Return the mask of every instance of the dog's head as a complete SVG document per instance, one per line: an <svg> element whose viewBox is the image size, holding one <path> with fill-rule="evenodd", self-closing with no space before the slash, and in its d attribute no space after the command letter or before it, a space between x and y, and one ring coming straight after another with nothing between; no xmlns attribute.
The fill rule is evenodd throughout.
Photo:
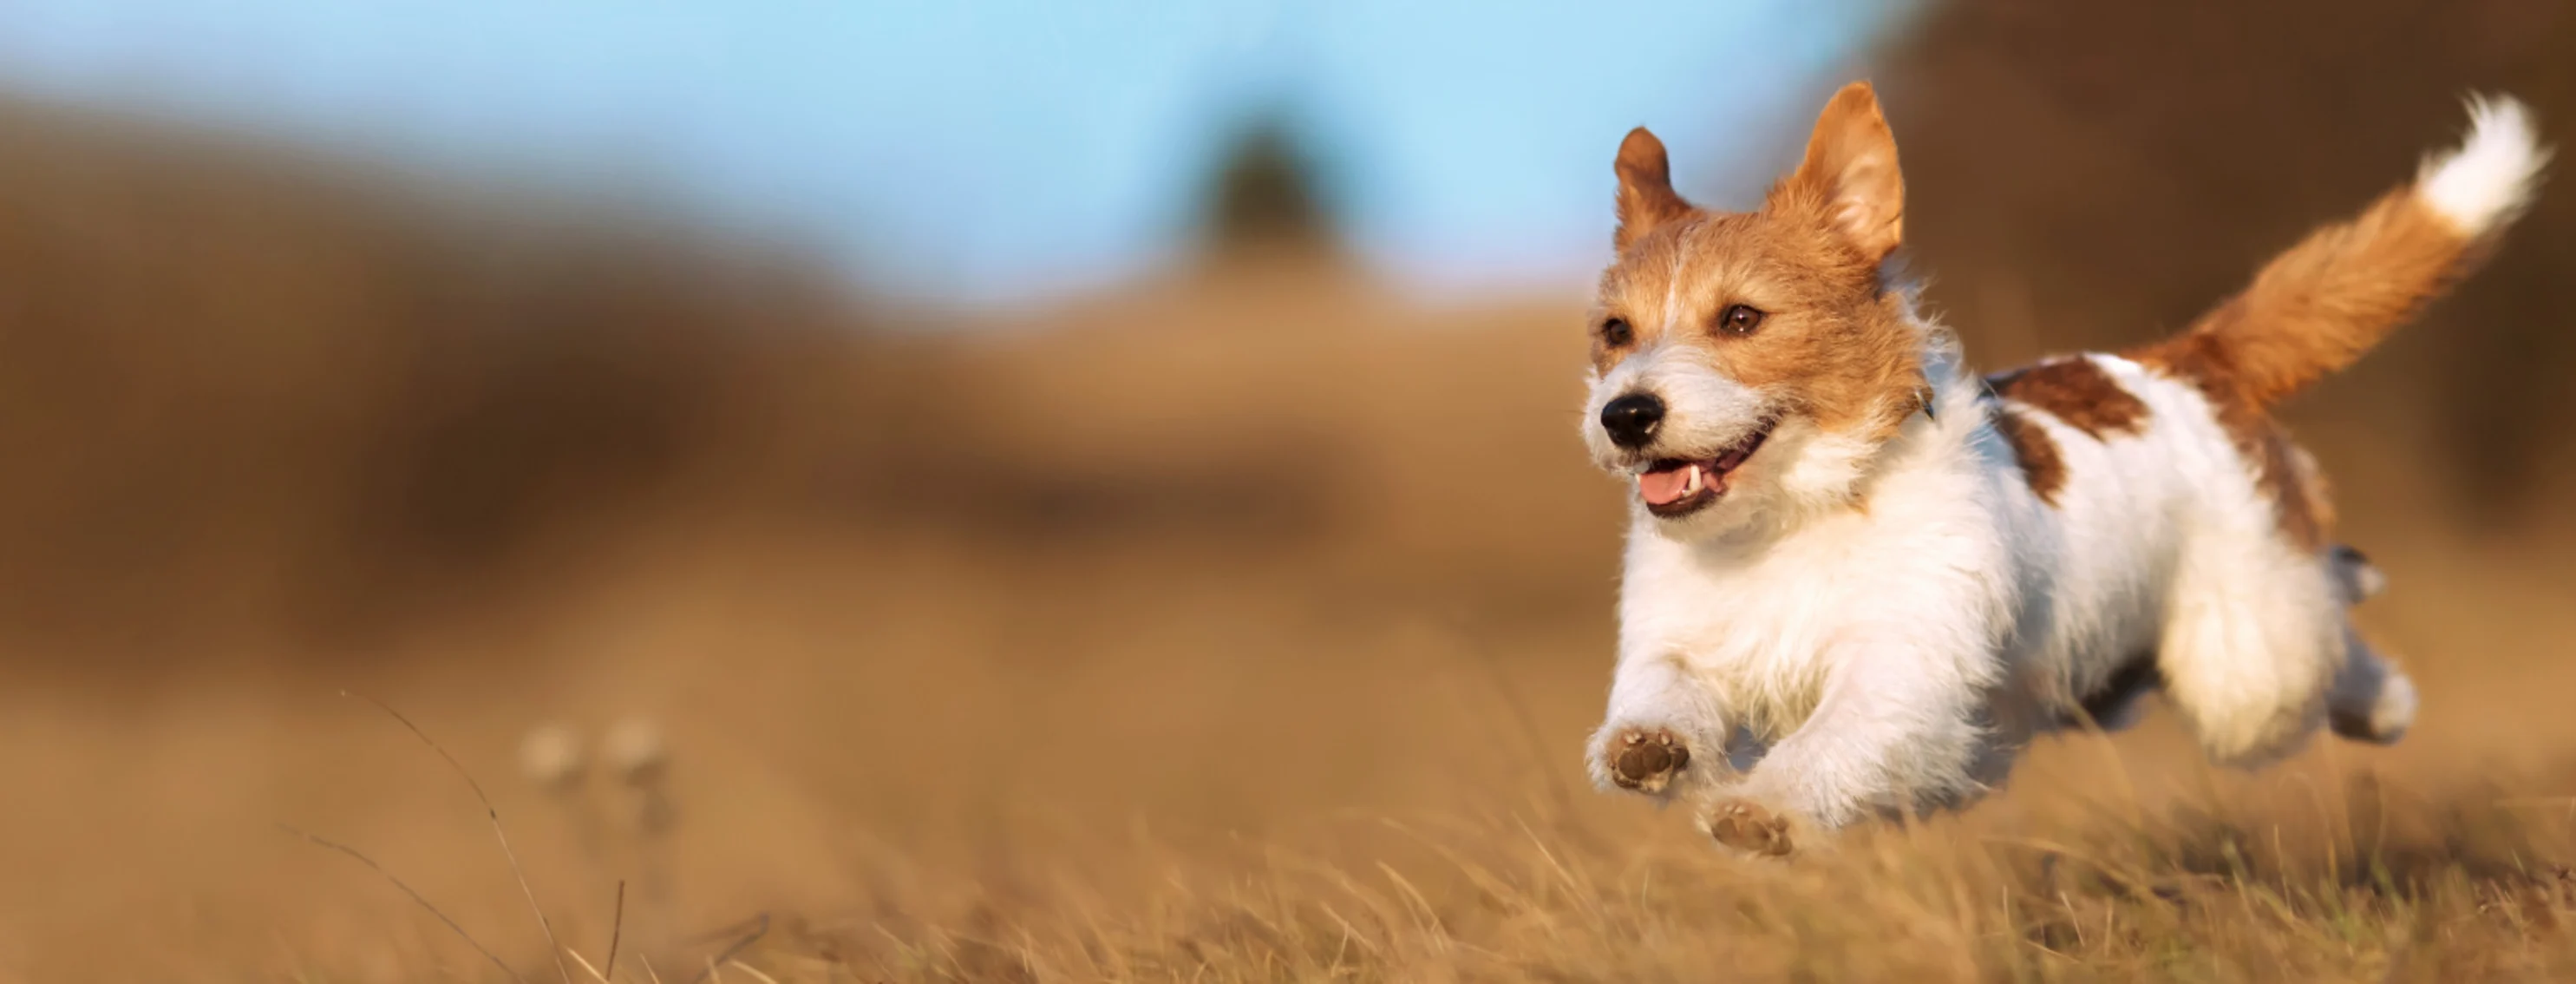
<svg viewBox="0 0 2576 984"><path fill-rule="evenodd" d="M1665 147L1644 128L1631 132L1618 151L1617 259L1604 274L1591 320L1592 364L1584 437L1598 466L1630 481L1637 502L1669 536L1704 536L1852 502L1871 461L1912 414L1929 411L1924 333L1911 319L1903 292L1884 280L1882 268L1901 242L1902 185L1893 138L1866 83L1853 83L1825 106L1798 170L1776 184L1756 212L1728 213L1697 209L1672 190Z"/></svg>

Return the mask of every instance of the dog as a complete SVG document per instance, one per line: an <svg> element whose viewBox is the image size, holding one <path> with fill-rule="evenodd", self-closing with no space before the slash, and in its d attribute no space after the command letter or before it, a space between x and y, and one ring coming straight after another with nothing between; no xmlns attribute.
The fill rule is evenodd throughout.
<svg viewBox="0 0 2576 984"><path fill-rule="evenodd" d="M1799 164L1749 213L1702 210L1675 193L1663 144L1643 127L1629 133L1617 153L1615 260L1600 278L1582 435L1595 464L1625 484L1631 511L1618 609L1618 652L1605 720L1588 743L1588 769L1599 786L1687 804L1718 843L1758 855L1785 855L1852 823L1960 808L1996 786L2032 737L2068 728L2125 725L2140 696L2160 690L2214 762L2253 768L2294 751L2321 727L2362 742L2395 742L2416 714L2413 684L2353 629L2346 609L2378 589L2379 571L2333 537L2334 513L2319 468L2268 413L2276 403L2351 362L2479 263L2531 199L2548 158L2522 104L2472 97L2468 137L2351 219L2317 228L2178 335L2124 352L2075 354L1979 380L1889 261L1903 243L1903 185L1895 142L1871 86L1856 81L1824 106Z"/></svg>

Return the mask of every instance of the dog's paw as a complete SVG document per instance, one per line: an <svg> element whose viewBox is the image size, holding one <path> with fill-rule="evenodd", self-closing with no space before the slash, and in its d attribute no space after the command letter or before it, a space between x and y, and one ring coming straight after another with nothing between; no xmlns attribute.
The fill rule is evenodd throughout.
<svg viewBox="0 0 2576 984"><path fill-rule="evenodd" d="M1718 843L1752 855L1777 858L1790 856L1795 849L1791 818L1750 799L1726 799L1718 802L1708 814L1709 834Z"/></svg>
<svg viewBox="0 0 2576 984"><path fill-rule="evenodd" d="M1672 731L1659 727L1626 727L1614 734L1600 752L1602 772L1619 788L1652 795L1662 793L1691 761L1691 753L1686 742Z"/></svg>

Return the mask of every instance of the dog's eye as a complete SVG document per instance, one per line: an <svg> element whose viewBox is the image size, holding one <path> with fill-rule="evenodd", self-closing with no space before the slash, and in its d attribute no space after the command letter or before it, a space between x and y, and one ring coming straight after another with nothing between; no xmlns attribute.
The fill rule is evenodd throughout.
<svg viewBox="0 0 2576 984"><path fill-rule="evenodd" d="M1752 334L1765 318L1764 312L1743 304L1732 304L1723 309L1717 319L1717 327L1723 333L1740 336Z"/></svg>
<svg viewBox="0 0 2576 984"><path fill-rule="evenodd" d="M1613 347L1624 346L1632 340L1632 331L1630 326L1624 319L1612 318L1604 322L1599 332L1604 343Z"/></svg>

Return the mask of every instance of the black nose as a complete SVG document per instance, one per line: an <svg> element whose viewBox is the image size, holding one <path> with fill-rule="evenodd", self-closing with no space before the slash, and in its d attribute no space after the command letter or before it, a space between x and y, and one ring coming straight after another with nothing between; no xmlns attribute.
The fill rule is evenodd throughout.
<svg viewBox="0 0 2576 984"><path fill-rule="evenodd" d="M1631 448L1640 447L1650 442L1658 425L1665 415L1665 405L1659 398L1650 394L1628 394L1614 399L1605 405L1600 414L1601 423L1614 444Z"/></svg>

